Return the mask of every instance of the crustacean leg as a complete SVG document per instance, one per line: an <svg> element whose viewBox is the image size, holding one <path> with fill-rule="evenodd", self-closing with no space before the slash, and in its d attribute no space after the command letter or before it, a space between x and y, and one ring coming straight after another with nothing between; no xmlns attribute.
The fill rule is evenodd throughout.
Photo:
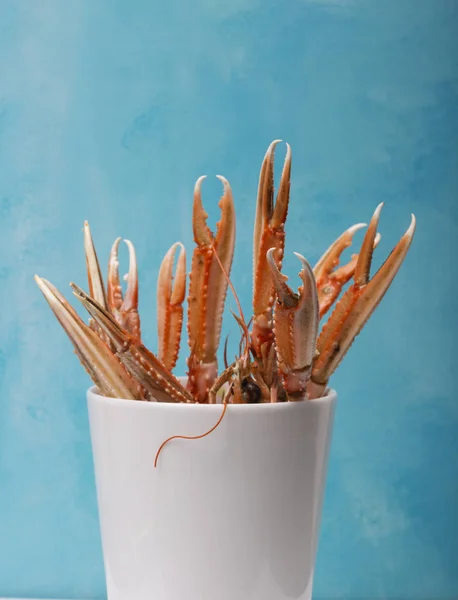
<svg viewBox="0 0 458 600"><path fill-rule="evenodd" d="M358 259L358 254L353 254L349 262L338 268L341 255L345 249L351 245L355 232L367 226L363 222L352 226L345 231L325 252L313 269L317 285L320 310L320 319L324 316L337 299L343 287L353 276ZM374 249L382 238L378 232L374 241Z"/></svg>
<svg viewBox="0 0 458 600"><path fill-rule="evenodd" d="M205 177L199 178L195 185L193 211L193 232L196 246L193 253L188 296L188 331L190 354L188 361L188 389L197 401L206 403L209 391L217 376L217 351L220 339L225 298L227 293L228 281L227 277L230 273L233 257L235 241L235 213L231 187L225 178L218 176L224 187L224 192L219 203L221 217L214 236L206 222L208 216L202 205L201 186ZM216 252L224 269L225 274L215 257Z"/></svg>
<svg viewBox="0 0 458 600"><path fill-rule="evenodd" d="M143 399L140 387L102 339L98 336L96 332L83 322L75 311L55 287L45 279L35 276L35 280L49 305L74 346L75 353L101 394L112 397L128 399Z"/></svg>
<svg viewBox="0 0 458 600"><path fill-rule="evenodd" d="M288 278L279 271L274 255L274 247L267 252L267 261L270 268L276 293L276 300L274 310L274 330L278 361L278 365L282 379L283 385L290 401L306 399L306 387L311 375L312 363L316 353L316 345L319 323L319 309L317 289L313 271L306 259L299 254L295 253L303 265L299 274L302 282L297 294L292 291L286 283Z"/></svg>
<svg viewBox="0 0 458 600"><path fill-rule="evenodd" d="M411 244L415 232L416 222L413 214L409 227L386 260L374 276L370 280L370 269L379 218L383 204L379 204L372 218L365 236L356 264L353 277L353 283L343 295L320 333L317 344L318 355L313 364L312 375L308 388L310 397L320 397L325 390L330 377L338 366L354 340L365 324L385 294L403 262Z"/></svg>
<svg viewBox="0 0 458 600"><path fill-rule="evenodd" d="M71 286L75 295L108 337L116 355L136 381L140 384L147 394L147 399L154 400L166 400L170 398L176 402L192 402L193 398L180 383L164 366L154 354L150 351L133 335L127 331L104 309L78 286L72 282ZM162 393L166 394L163 399Z"/></svg>
<svg viewBox="0 0 458 600"><path fill-rule="evenodd" d="M127 281L127 286L124 298L120 281L118 253L121 238L117 238L114 243L111 250L108 269L107 302L107 307L109 311L120 325L139 341L141 337L140 324L140 320L138 312L138 273L135 249L132 243L128 240L124 240L128 248L129 254L129 271L125 278Z"/></svg>
<svg viewBox="0 0 458 600"><path fill-rule="evenodd" d="M272 259L280 270L284 251L285 234L284 227L287 216L290 191L291 159L291 149L288 143L285 160L276 201L274 207L274 159L275 149L280 140L275 140L270 144L262 164L259 181L254 232L254 250L253 317L253 322L251 334L251 344L252 350L267 384L271 384L271 374L275 371L267 367L267 362L271 363L274 358L272 309L275 297L275 290L270 271L267 265L267 251L273 247Z"/></svg>
<svg viewBox="0 0 458 600"><path fill-rule="evenodd" d="M179 351L183 320L183 304L186 292L186 259L185 248L181 243L177 242L169 249L164 258L159 271L157 287L157 316L158 338L158 358L170 372L175 367ZM177 247L180 251L177 262L175 281L173 285L173 265Z"/></svg>

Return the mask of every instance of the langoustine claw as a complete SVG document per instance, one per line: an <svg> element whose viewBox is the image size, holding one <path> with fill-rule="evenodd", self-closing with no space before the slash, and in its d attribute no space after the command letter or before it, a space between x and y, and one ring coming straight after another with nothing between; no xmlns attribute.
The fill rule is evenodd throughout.
<svg viewBox="0 0 458 600"><path fill-rule="evenodd" d="M119 275L119 262L118 258L119 244L122 238L117 238L112 247L110 254L108 270L107 301L107 308L119 324L138 340L141 340L140 319L138 312L138 272L135 248L130 240L124 240L128 248L129 254L129 270L126 276L127 286L124 298Z"/></svg>
<svg viewBox="0 0 458 600"><path fill-rule="evenodd" d="M299 254L295 253L303 265L299 274L302 282L297 294L290 289L286 282L288 278L279 271L274 256L274 248L267 251L267 258L276 292L277 297L274 308L275 338L278 360L278 365L282 378L284 388L288 395L288 400L300 400L305 398L307 385L311 375L312 363L316 353L316 345L319 322L319 309L317 289L313 271L306 259Z"/></svg>
<svg viewBox="0 0 458 600"><path fill-rule="evenodd" d="M183 304L186 292L186 255L184 246L177 241L168 251L163 260L159 271L157 287L157 316L158 338L158 358L170 372L175 366L179 351L183 320ZM173 282L173 266L176 250L180 249L176 267L175 282Z"/></svg>
<svg viewBox="0 0 458 600"><path fill-rule="evenodd" d="M324 316L337 299L344 285L353 277L358 260L359 254L353 254L349 262L338 268L340 257L344 250L351 245L355 233L362 228L366 227L366 223L360 223L350 227L340 236L335 240L322 256L313 269L317 285L320 310L320 319ZM381 237L378 232L374 240L374 250L380 241Z"/></svg>
<svg viewBox="0 0 458 600"><path fill-rule="evenodd" d="M290 190L291 162L291 149L288 144L277 197L274 206L274 161L275 149L280 140L275 140L270 144L263 161L260 173L254 231L254 249L253 256L254 260L253 305L253 322L251 334L251 347L269 384L271 379L266 366L267 362L272 358L273 329L272 310L275 298L275 288L267 262L267 253L269 249L274 248L272 255L277 267L281 269L284 250L285 236L284 226L287 218Z"/></svg>
<svg viewBox="0 0 458 600"><path fill-rule="evenodd" d="M108 337L114 349L116 355L130 374L142 387L146 392L148 400L162 400L158 393L165 392L166 396L176 402L193 402L192 397L181 384L159 360L154 354L150 351L134 336L127 331L104 309L92 298L72 282L71 286L75 295Z"/></svg>
<svg viewBox="0 0 458 600"><path fill-rule="evenodd" d="M117 358L112 353L110 349L94 330L83 322L78 315L56 288L48 281L35 275L35 280L49 305L74 346L75 353L98 389L105 396L127 399L143 399L140 387Z"/></svg>
<svg viewBox="0 0 458 600"><path fill-rule="evenodd" d="M250 333L230 278L235 242L235 219L233 198L229 183L221 176L224 192L219 204L221 216L214 235L207 225L207 215L202 205L201 188L203 177L198 180L194 188L193 225L195 247L192 258L188 298L188 327L190 354L188 361L188 380L186 389L172 373L179 353L179 341L183 325L183 304L186 292L186 261L184 247L179 243L174 244L165 255L159 272L157 293L159 350L157 357L140 342L140 322L138 314L138 279L135 249L130 241L126 241L129 252L129 269L126 292L123 296L119 275L118 253L120 238L116 240L111 251L106 290L88 222L84 223L84 244L89 287L89 295L73 284L75 294L91 315L87 326L53 285L36 276L37 284L72 342L77 355L102 394L130 399L184 402L216 402L221 391L225 402L242 403L272 402L320 397L325 391L330 377L386 292L404 260L413 239L416 224L414 215L408 229L373 278L369 277L372 254L380 239L377 229L382 204L377 208L369 225L359 253L354 253L346 264L339 265L343 252L352 244L355 233L366 225L357 224L349 228L332 243L312 270L306 260L300 254L302 283L296 295L286 284L287 278L281 273L290 190L291 150L288 144L277 196L274 204L274 153L279 140L275 140L269 147L262 163L258 189L254 241L253 319ZM217 351L220 339L224 304L229 284L236 299L240 317L234 314L242 332L238 354L229 366L225 353L226 369L218 376ZM334 310L318 336L318 322L335 303ZM177 263L173 282L173 264L179 248ZM342 287L353 279L347 290Z"/></svg>
<svg viewBox="0 0 458 600"><path fill-rule="evenodd" d="M199 178L195 184L193 211L193 225L194 239L196 246L193 253L188 296L188 330L190 353L188 361L188 389L198 402L207 402L208 393L217 376L217 351L220 339L224 306L228 285L228 278L232 264L235 241L235 213L232 193L229 183L224 177L218 176L224 187L224 193L220 200L221 217L214 236L206 222L208 216L202 205L201 186L205 177ZM225 274L215 257L217 253Z"/></svg>
<svg viewBox="0 0 458 600"><path fill-rule="evenodd" d="M313 366L312 375L308 388L309 395L313 398L322 395L332 374L338 366L353 342L385 294L399 269L410 247L415 231L416 222L413 214L409 227L375 275L370 279L370 268L380 214L383 204L380 204L374 213L365 236L358 258L353 277L354 282L344 294L337 304L327 323L323 328L318 338L317 346L318 354Z"/></svg>

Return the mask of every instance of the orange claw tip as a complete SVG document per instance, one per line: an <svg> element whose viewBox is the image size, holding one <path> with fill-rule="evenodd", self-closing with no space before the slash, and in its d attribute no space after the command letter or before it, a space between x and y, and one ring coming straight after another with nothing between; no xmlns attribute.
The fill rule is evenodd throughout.
<svg viewBox="0 0 458 600"><path fill-rule="evenodd" d="M297 301L292 291L286 283L289 278L280 271L275 260L274 255L275 248L270 248L267 252L266 256L267 258L267 263L270 269L273 284L279 301L282 305L291 306L291 302Z"/></svg>
<svg viewBox="0 0 458 600"><path fill-rule="evenodd" d="M377 233L377 228L380 217L380 213L385 203L381 202L376 208L370 222L362 244L354 275L354 280L357 285L360 286L366 285L369 280L369 276L372 259L372 254L374 249L374 245Z"/></svg>
<svg viewBox="0 0 458 600"><path fill-rule="evenodd" d="M363 228L367 227L367 223L359 223L349 227L346 231L346 233L352 236L359 230L363 229Z"/></svg>
<svg viewBox="0 0 458 600"><path fill-rule="evenodd" d="M381 202L376 208L370 221L369 226L368 233L372 230L376 230L380 217L381 212L385 202ZM375 231L372 236L375 237Z"/></svg>
<svg viewBox="0 0 458 600"><path fill-rule="evenodd" d="M192 218L194 238L196 244L205 246L212 244L212 235L206 222L208 215L203 207L202 201L201 190L202 182L207 178L206 174L197 179L194 190L193 213L193 218Z"/></svg>
<svg viewBox="0 0 458 600"><path fill-rule="evenodd" d="M203 181L208 177L205 175L201 175L197 180L195 184L194 191L194 203L200 203L202 206L201 195L201 189Z"/></svg>
<svg viewBox="0 0 458 600"><path fill-rule="evenodd" d="M177 261L176 271L175 276L175 282L171 296L171 304L182 304L185 298L186 292L186 253L184 245L180 242L176 242L175 246L179 249L179 253Z"/></svg>
<svg viewBox="0 0 458 600"><path fill-rule="evenodd" d="M411 222L405 234L408 238L412 239L415 232L416 226L416 218L414 214L412 212L411 217Z"/></svg>
<svg viewBox="0 0 458 600"><path fill-rule="evenodd" d="M220 175L216 175L217 179L223 184L223 194L221 197L219 204L220 208L223 209L227 208L233 203L232 196L232 190L229 181L225 177Z"/></svg>
<svg viewBox="0 0 458 600"><path fill-rule="evenodd" d="M279 139L276 139L271 142L268 147L264 157L263 162L261 173L264 168L268 167L272 168L273 164L273 160L276 148L276 147L280 142L281 144L283 140Z"/></svg>
<svg viewBox="0 0 458 600"><path fill-rule="evenodd" d="M338 262L341 254L345 249L347 247L351 245L355 233L368 225L365 223L358 223L348 228L332 243L317 262L314 268L314 273L317 279L320 280L324 277L328 277Z"/></svg>
<svg viewBox="0 0 458 600"><path fill-rule="evenodd" d="M124 241L127 246L129 250L129 254L131 258L136 258L135 255L135 251L133 243L130 240L126 239Z"/></svg>
<svg viewBox="0 0 458 600"><path fill-rule="evenodd" d="M314 279L313 271L309 263L305 257L299 253L295 252L292 253L299 259L302 264L303 270L307 272L308 273L310 277Z"/></svg>
<svg viewBox="0 0 458 600"><path fill-rule="evenodd" d="M118 265L117 263L118 257L119 245L122 239L123 238L119 237L115 239L111 248L109 259L110 265L112 267L116 267L116 269Z"/></svg>
<svg viewBox="0 0 458 600"><path fill-rule="evenodd" d="M283 227L286 220L288 209L290 190L291 160L292 154L290 145L286 143L286 152L284 164L278 189L277 197L271 218L271 226L274 228L279 228Z"/></svg>
<svg viewBox="0 0 458 600"><path fill-rule="evenodd" d="M271 159L273 154L274 154L277 145L283 142L283 140L281 139L274 139L269 145L265 155L263 163ZM291 154L291 150L290 146L287 142L286 144L287 148L287 157Z"/></svg>
<svg viewBox="0 0 458 600"><path fill-rule="evenodd" d="M220 252L226 253L222 247L223 245L229 254L233 253L235 241L235 214L234 203L231 186L226 178L220 175L215 176L220 180L223 185L223 193L218 204L218 205L221 210L221 218L217 225L215 238L216 246Z"/></svg>
<svg viewBox="0 0 458 600"><path fill-rule="evenodd" d="M186 290L186 253L184 245L180 242L176 242L168 250L161 264L158 277L158 298L163 299L172 304L180 304L184 301ZM172 270L177 248L179 249L175 277L175 283L172 289Z"/></svg>
<svg viewBox="0 0 458 600"><path fill-rule="evenodd" d="M138 301L138 274L136 254L134 246L131 240L124 240L129 252L129 270L125 278L127 282L127 287L123 303L122 310L129 310L137 307Z"/></svg>
<svg viewBox="0 0 458 600"><path fill-rule="evenodd" d="M294 251L294 255L301 261L302 267L301 271L299 274L304 284L303 295L308 294L312 290L313 297L316 298L316 302L318 303L318 297L316 291L316 282L313 270L310 264L304 256ZM318 314L318 305L315 310Z"/></svg>
<svg viewBox="0 0 458 600"><path fill-rule="evenodd" d="M122 239L121 237L117 237L114 242L112 246L112 252L117 250Z"/></svg>
<svg viewBox="0 0 458 600"><path fill-rule="evenodd" d="M277 145L283 141L280 139L276 139L271 142L266 152L264 161L265 160L274 152Z"/></svg>
<svg viewBox="0 0 458 600"><path fill-rule="evenodd" d="M288 277L282 273L279 269L276 261L274 255L276 248L272 247L267 251L266 255L267 261L271 270L272 275L278 282L283 281L284 282L288 280Z"/></svg>
<svg viewBox="0 0 458 600"><path fill-rule="evenodd" d="M376 208L374 212L373 218L375 217L378 219L380 216L381 211L384 205L384 202L381 202Z"/></svg>
<svg viewBox="0 0 458 600"><path fill-rule="evenodd" d="M264 279L266 248L274 242L279 249L283 249L284 241L284 227L288 210L290 187L291 157L291 148L288 143L285 160L274 205L274 153L276 145L282 140L274 140L269 146L262 163L259 178L253 241L253 263L255 284L253 302L255 307L255 312L262 312L272 294L270 281Z"/></svg>

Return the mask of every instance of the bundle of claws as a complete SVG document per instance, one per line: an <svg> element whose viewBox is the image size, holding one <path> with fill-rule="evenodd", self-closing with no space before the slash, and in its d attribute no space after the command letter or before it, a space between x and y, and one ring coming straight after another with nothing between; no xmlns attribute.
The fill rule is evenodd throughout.
<svg viewBox="0 0 458 600"><path fill-rule="evenodd" d="M277 196L274 203L274 156L277 140L269 146L261 167L254 232L254 270L253 315L248 326L236 296L240 315L234 315L242 334L238 357L228 366L225 352L225 369L218 375L217 354L220 340L224 306L229 285L234 292L230 277L235 241L235 214L232 192L228 181L219 175L224 191L220 201L221 217L214 235L207 225L207 215L202 205L201 188L204 177L199 178L194 189L193 217L194 249L188 289L188 376L184 383L172 373L177 361L183 324L183 305L186 293L186 259L184 245L176 242L165 255L158 274L157 301L158 350L156 355L142 344L138 309L138 277L134 245L126 240L131 258L124 297L118 271L118 250L120 239L116 240L111 250L106 288L88 224L83 225L89 293L71 283L73 292L90 314L88 326L51 283L37 276L36 282L71 341L78 357L102 395L126 399L157 401L214 403L220 400L230 403L246 403L295 401L320 397L326 392L329 379L391 284L410 247L415 229L415 218L376 274L370 279L372 254L380 239L377 229L382 203L377 207L367 228L360 251L345 265L338 266L343 251L352 244L353 235L367 224L360 223L348 228L326 251L313 269L299 253L301 283L296 294L287 284L287 277L281 272L290 189L291 150L288 145ZM335 303L335 308L320 332L320 321Z"/></svg>

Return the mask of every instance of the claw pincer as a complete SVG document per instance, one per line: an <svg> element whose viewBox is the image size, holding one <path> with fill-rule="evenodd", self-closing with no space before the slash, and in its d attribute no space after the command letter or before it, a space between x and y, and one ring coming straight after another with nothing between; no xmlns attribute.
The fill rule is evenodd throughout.
<svg viewBox="0 0 458 600"><path fill-rule="evenodd" d="M291 161L291 149L288 143L285 160L276 201L274 206L274 159L275 149L280 140L274 140L269 147L262 163L259 181L254 233L254 249L253 317L253 322L251 334L251 346L256 357L262 364L267 361L273 341L273 329L272 312L275 295L275 289L267 263L267 251L272 248L272 259L281 270L285 239L284 225L287 217L290 189Z"/></svg>
<svg viewBox="0 0 458 600"><path fill-rule="evenodd" d="M74 346L75 353L101 393L107 396L129 399L142 399L142 393L137 381L132 377L118 359L112 352L110 348L93 329L82 321L76 312L54 286L48 281L35 275L35 280L49 305Z"/></svg>
<svg viewBox="0 0 458 600"><path fill-rule="evenodd" d="M287 277L280 272L274 258L274 249L270 249L267 254L267 260L270 268L277 297L274 309L274 327L279 369L282 377L283 385L291 401L306 398L306 387L311 375L312 365L316 352L316 344L319 322L319 308L317 290L313 272L307 260L299 254L295 253L303 265L299 274L302 282L297 294L292 291L286 283Z"/></svg>
<svg viewBox="0 0 458 600"><path fill-rule="evenodd" d="M125 296L123 294L119 276L119 268L118 251L121 238L117 238L112 247L110 255L108 271L108 285L107 304L110 312L119 324L139 341L141 337L140 324L140 320L138 312L138 272L136 255L134 246L129 240L125 240L129 253L129 273L126 275L127 285Z"/></svg>
<svg viewBox="0 0 458 600"><path fill-rule="evenodd" d="M163 365L161 361L134 336L122 327L109 312L104 309L98 303L75 284L71 284L74 294L105 333L109 339L117 357L129 373L142 387L146 393L146 398L151 400L158 399L158 392L164 391L176 402L187 402L192 401L192 397L188 394L177 378Z"/></svg>
<svg viewBox="0 0 458 600"><path fill-rule="evenodd" d="M158 337L158 357L167 369L171 370L175 367L179 352L183 320L183 304L186 292L186 255L184 245L177 241L168 251L163 260L159 271L157 287L157 315ZM173 265L176 251L179 247L179 253L175 276L175 281L173 281Z"/></svg>
<svg viewBox="0 0 458 600"><path fill-rule="evenodd" d="M221 211L221 217L214 236L206 222L208 216L203 207L201 195L201 186L205 177L199 178L195 186L193 212L193 227L195 246L193 254L189 286L188 305L188 331L190 354L188 361L188 388L198 402L206 402L208 393L216 379L218 370L217 352L220 339L224 306L228 285L228 278L232 264L235 241L235 213L231 187L225 178L218 176L224 187L224 191L219 204ZM217 253L224 272L214 254Z"/></svg>
<svg viewBox="0 0 458 600"><path fill-rule="evenodd" d="M337 268L339 264L341 255L345 249L352 244L354 234L359 230L367 226L361 223L349 227L326 251L313 269L317 284L319 304L320 306L320 319L326 314L338 297L344 285L353 277L358 260L360 254L353 254L349 262ZM374 249L382 238L378 232L374 240Z"/></svg>
<svg viewBox="0 0 458 600"><path fill-rule="evenodd" d="M159 270L157 292L158 356L141 343L138 309L138 276L135 249L130 241L125 240L129 253L129 269L125 294L120 283L118 254L121 237L116 240L111 249L106 289L88 223L84 223L84 243L89 289L89 294L71 283L75 295L90 314L88 326L52 284L36 276L36 282L71 341L79 359L102 394L127 399L209 403L215 403L220 392L224 403L278 402L317 398L325 393L330 378L388 289L405 258L413 239L416 223L413 214L410 226L371 280L370 271L373 251L381 239L377 230L382 204L377 207L367 229L360 251L353 254L348 262L340 265L341 256L351 244L357 231L367 225L360 223L348 228L332 243L312 270L306 259L299 254L301 284L296 294L286 283L288 278L281 273L285 239L285 228L290 196L291 149L288 143L277 195L274 200L274 157L278 139L270 144L262 163L258 188L253 251L253 318L250 332L230 276L235 246L235 212L231 188L225 177L217 176L225 188L218 204L222 214L214 233L209 229L201 195L202 177L195 183L192 222L195 245L189 278L187 327L189 348L187 384L183 384L172 373L177 361L183 324L183 305L186 293L186 257L183 245L177 241L167 252ZM220 340L225 300L229 285L236 301L239 315L233 314L242 334L236 359L228 365L226 347L224 354L226 369L218 375L217 353ZM320 319L334 306L327 322L318 333Z"/></svg>
<svg viewBox="0 0 458 600"><path fill-rule="evenodd" d="M311 397L316 397L322 395L326 388L329 379L338 366L353 342L385 294L404 260L413 239L416 224L414 214L409 227L375 275L370 280L370 269L373 251L377 241L377 226L383 204L380 204L375 211L368 228L354 269L353 282L338 302L328 321L324 326L319 336L317 344L318 355L313 366L311 381L308 390Z"/></svg>

